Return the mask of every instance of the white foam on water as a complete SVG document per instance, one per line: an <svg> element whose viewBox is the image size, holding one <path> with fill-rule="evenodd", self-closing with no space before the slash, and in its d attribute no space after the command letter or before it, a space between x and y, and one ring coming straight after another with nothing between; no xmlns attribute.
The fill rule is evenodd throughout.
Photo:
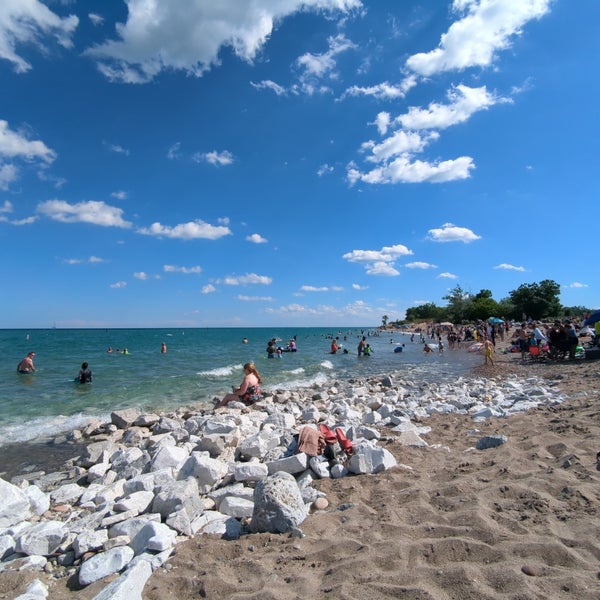
<svg viewBox="0 0 600 600"><path fill-rule="evenodd" d="M11 443L25 442L41 438L53 437L62 433L82 428L91 422L98 419L102 422L110 422L110 415L94 415L77 414L70 416L65 416L61 415L50 417L42 417L31 420L24 424L7 425L0 428L0 446Z"/></svg>
<svg viewBox="0 0 600 600"><path fill-rule="evenodd" d="M314 385L322 385L328 382L330 379L328 376L322 373L318 373L311 378L303 379L297 379L284 383L278 383L275 387L278 389L289 390L293 391L294 389L310 387Z"/></svg>
<svg viewBox="0 0 600 600"><path fill-rule="evenodd" d="M334 367L333 363L331 361L327 360L320 362L320 366L327 369L333 369Z"/></svg>
<svg viewBox="0 0 600 600"><path fill-rule="evenodd" d="M295 369L287 371L286 372L293 375L297 375L301 374L305 372L305 369L301 367Z"/></svg>
<svg viewBox="0 0 600 600"><path fill-rule="evenodd" d="M223 377L227 377L232 375L235 371L243 369L243 364L237 364L235 365L230 365L209 370L203 371L198 372L197 375L202 376Z"/></svg>

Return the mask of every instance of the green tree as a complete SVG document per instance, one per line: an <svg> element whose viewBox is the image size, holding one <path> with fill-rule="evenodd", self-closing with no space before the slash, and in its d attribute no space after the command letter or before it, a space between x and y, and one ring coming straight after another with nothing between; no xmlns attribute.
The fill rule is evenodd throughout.
<svg viewBox="0 0 600 600"><path fill-rule="evenodd" d="M436 306L435 303L426 303L415 307L408 308L406 311L406 321L440 320L445 310Z"/></svg>
<svg viewBox="0 0 600 600"><path fill-rule="evenodd" d="M516 311L520 314L519 319L524 315L534 319L540 319L560 315L562 312L562 307L559 300L560 285L551 280L544 280L539 283L524 284L515 290L509 292L510 301L514 306Z"/></svg>
<svg viewBox="0 0 600 600"><path fill-rule="evenodd" d="M500 304L490 297L475 297L471 303L466 307L466 316L470 321L481 320L485 320L493 316L500 317Z"/></svg>
<svg viewBox="0 0 600 600"><path fill-rule="evenodd" d="M447 312L447 319L454 323L461 323L467 318L467 310L472 302L470 295L463 290L460 285L458 285L450 291L448 295L444 296L443 299L448 301Z"/></svg>
<svg viewBox="0 0 600 600"><path fill-rule="evenodd" d="M386 315L385 314L382 318L382 326L385 328L387 325L389 317Z"/></svg>

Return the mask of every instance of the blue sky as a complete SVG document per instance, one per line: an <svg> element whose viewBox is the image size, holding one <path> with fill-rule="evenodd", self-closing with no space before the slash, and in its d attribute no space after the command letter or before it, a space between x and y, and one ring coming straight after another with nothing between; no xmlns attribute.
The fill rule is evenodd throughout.
<svg viewBox="0 0 600 600"><path fill-rule="evenodd" d="M552 279L561 285L561 303L598 308L597 237L593 207L598 205L599 2L595 0L305 0L139 0L115 1L1 0L0 11L0 327L369 326L404 317L406 309L427 301L445 306L444 296L458 284L469 293L489 288L498 301L520 285Z"/></svg>

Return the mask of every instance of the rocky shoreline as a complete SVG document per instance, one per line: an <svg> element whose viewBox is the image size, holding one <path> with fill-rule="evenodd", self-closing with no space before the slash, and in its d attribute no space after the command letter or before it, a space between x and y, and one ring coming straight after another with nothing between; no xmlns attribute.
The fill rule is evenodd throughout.
<svg viewBox="0 0 600 600"><path fill-rule="evenodd" d="M207 534L234 540L250 532L286 533L302 538L301 524L312 513L328 508L327 494L319 489L319 481L404 468L387 448L429 446L425 439L431 430L427 419L442 415L465 415L475 424L565 402L564 374L546 371L506 360L497 367L477 369L472 376L449 383L428 383L412 380L399 374L330 384L296 392L276 391L251 408L240 405L205 413L184 409L161 415L122 411L113 412L110 423L91 422L85 430L70 432L68 444L55 443L55 448L79 454L55 471L31 471L0 480L5 501L0 513L0 594L16 580L21 594L26 579L34 582L27 598L59 597L52 590L68 581L74 597L97 598L142 597L144 587L153 570L168 568L168 560L182 541ZM294 435L304 427L314 427L321 422L343 429L354 444L354 454L348 458L338 452L338 460L330 461L296 452ZM507 442L502 435L477 435L471 443L481 451ZM278 521L257 518L269 512L263 506L277 498ZM565 365L565 369L580 369L581 365Z"/></svg>

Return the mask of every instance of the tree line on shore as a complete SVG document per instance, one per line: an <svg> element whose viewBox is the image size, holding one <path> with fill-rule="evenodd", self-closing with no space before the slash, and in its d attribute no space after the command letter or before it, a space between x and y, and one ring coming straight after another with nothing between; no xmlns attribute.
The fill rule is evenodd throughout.
<svg viewBox="0 0 600 600"><path fill-rule="evenodd" d="M547 279L537 283L523 284L516 289L509 292L509 296L498 301L494 299L491 290L481 289L476 295L466 291L459 285L455 286L443 299L447 301L446 306L439 306L432 302L406 309L406 319L394 323L400 325L409 322L427 321L461 323L485 320L491 317L499 317L511 320L523 320L529 318L537 320L566 317L583 318L593 310L582 306L564 307L560 301L560 285L552 280ZM381 319L384 327L392 323L386 314Z"/></svg>

